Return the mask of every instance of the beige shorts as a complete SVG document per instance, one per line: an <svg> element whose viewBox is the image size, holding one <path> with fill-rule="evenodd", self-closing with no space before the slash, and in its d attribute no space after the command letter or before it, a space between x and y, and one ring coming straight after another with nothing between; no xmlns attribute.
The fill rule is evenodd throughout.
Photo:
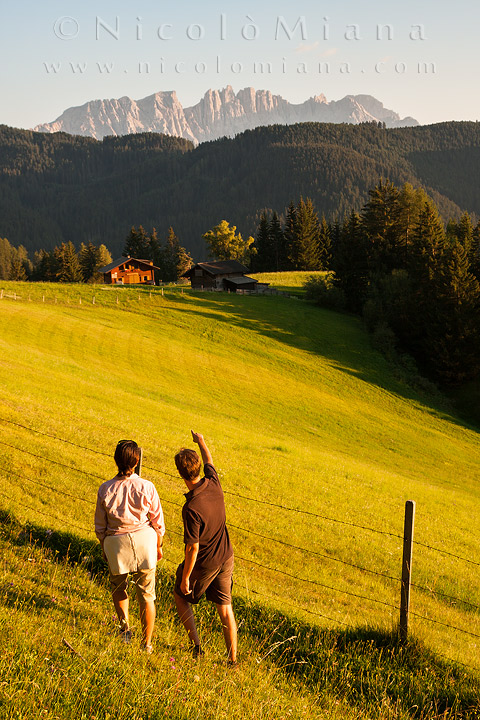
<svg viewBox="0 0 480 720"><path fill-rule="evenodd" d="M156 596L155 589L155 568L150 569L140 570L132 573L131 576L136 587L137 597L147 600L155 600ZM128 573L117 575L112 575L110 572L110 583L112 594L119 590L128 591L129 575Z"/></svg>
<svg viewBox="0 0 480 720"><path fill-rule="evenodd" d="M104 550L108 563L111 575L118 575L148 569L155 568L157 561L157 535L155 531L152 527L147 527L135 532L113 535L107 535L104 540Z"/></svg>
<svg viewBox="0 0 480 720"><path fill-rule="evenodd" d="M155 599L155 572L157 560L157 534L153 528L148 527L136 532L106 536L104 542L104 550L108 563L112 593L118 590L127 590L129 572L136 586L138 596L145 599Z"/></svg>

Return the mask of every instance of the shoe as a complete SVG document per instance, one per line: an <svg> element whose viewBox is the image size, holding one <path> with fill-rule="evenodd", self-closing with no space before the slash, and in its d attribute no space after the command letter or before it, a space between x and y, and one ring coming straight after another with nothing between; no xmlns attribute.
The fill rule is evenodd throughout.
<svg viewBox="0 0 480 720"><path fill-rule="evenodd" d="M205 654L203 650L200 645L193 645L192 652L192 653L194 659L198 659L204 656Z"/></svg>
<svg viewBox="0 0 480 720"><path fill-rule="evenodd" d="M145 654L150 655L153 653L153 647L150 643L149 645L142 645L142 650Z"/></svg>
<svg viewBox="0 0 480 720"><path fill-rule="evenodd" d="M126 644L130 644L132 639L133 634L132 630L128 629L123 630L121 629L120 628L119 633L118 632L120 640Z"/></svg>
<svg viewBox="0 0 480 720"><path fill-rule="evenodd" d="M227 667L233 669L238 669L239 665L238 661L229 659L227 661Z"/></svg>

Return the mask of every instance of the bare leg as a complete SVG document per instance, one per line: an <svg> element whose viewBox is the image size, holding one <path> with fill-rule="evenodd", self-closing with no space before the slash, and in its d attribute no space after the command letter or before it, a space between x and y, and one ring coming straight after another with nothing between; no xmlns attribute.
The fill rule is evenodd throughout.
<svg viewBox="0 0 480 720"><path fill-rule="evenodd" d="M137 598L140 610L140 617L142 628L142 638L143 646L146 647L150 646L154 627L156 613L154 601L151 599L144 599L137 591Z"/></svg>
<svg viewBox="0 0 480 720"><path fill-rule="evenodd" d="M216 604L218 614L222 623L223 634L227 650L228 659L233 663L235 663L237 658L237 627L233 611L231 604L225 605Z"/></svg>
<svg viewBox="0 0 480 720"><path fill-rule="evenodd" d="M189 639L194 645L199 646L200 642L196 627L194 614L190 603L189 603L183 598L178 595L174 592L175 601L178 614L187 632Z"/></svg>
<svg viewBox="0 0 480 720"><path fill-rule="evenodd" d="M127 592L125 589L117 589L112 595L114 605L120 624L122 631L129 629L129 600Z"/></svg>

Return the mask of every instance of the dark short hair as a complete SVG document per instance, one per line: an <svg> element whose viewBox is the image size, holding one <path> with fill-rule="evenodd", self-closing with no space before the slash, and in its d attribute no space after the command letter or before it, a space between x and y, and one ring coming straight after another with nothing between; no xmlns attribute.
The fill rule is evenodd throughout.
<svg viewBox="0 0 480 720"><path fill-rule="evenodd" d="M178 471L184 480L192 481L199 477L201 468L201 462L198 453L194 450L185 448L181 448L175 456L175 463Z"/></svg>
<svg viewBox="0 0 480 720"><path fill-rule="evenodd" d="M114 459L118 468L119 474L129 476L132 474L140 459L140 449L137 444L137 443L131 440L122 440L118 442L114 455Z"/></svg>

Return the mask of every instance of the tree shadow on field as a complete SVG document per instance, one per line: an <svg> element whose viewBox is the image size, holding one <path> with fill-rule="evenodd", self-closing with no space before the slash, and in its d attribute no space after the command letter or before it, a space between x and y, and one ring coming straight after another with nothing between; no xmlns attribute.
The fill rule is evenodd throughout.
<svg viewBox="0 0 480 720"><path fill-rule="evenodd" d="M181 311L192 316L213 320L250 331L273 339L280 343L326 359L338 371L367 383L383 389L389 393L420 404L431 414L458 425L478 432L480 428L454 415L446 397L428 388L424 391L415 389L402 379L395 377L394 368L380 353L372 348L369 336L359 317L312 306L306 302L280 296L239 296L203 292L201 293L178 295L175 300L181 305Z"/></svg>

